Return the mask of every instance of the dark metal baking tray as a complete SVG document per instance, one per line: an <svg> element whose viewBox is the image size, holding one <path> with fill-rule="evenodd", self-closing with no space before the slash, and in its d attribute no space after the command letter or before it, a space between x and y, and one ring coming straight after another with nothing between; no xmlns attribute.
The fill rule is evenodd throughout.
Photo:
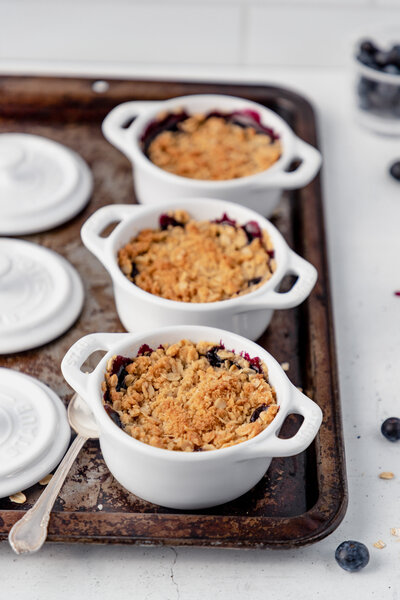
<svg viewBox="0 0 400 600"><path fill-rule="evenodd" d="M343 518L347 503L345 465L329 287L320 181L319 177L304 189L286 195L274 221L294 249L317 267L319 274L317 285L308 300L297 309L276 312L270 327L260 341L279 361L289 362L289 377L319 404L324 414L323 424L316 440L307 451L295 457L274 459L267 474L252 490L237 500L216 508L189 512L175 511L150 504L125 491L114 479L105 465L97 441L87 443L63 486L51 516L48 540L63 542L93 542L213 546L226 547L295 547L317 541L332 532ZM82 223L99 207L111 203L131 203L133 198L131 166L125 157L103 138L100 127L102 120L112 107L121 102L133 99L160 99L195 93L224 93L248 98L272 108L286 120L300 137L317 147L315 114L309 102L292 91L272 86L148 81L108 80L108 89L101 93L94 92L92 79L24 77L1 77L0 82L0 132L18 131L43 135L67 145L82 155L93 171L95 183L93 197L86 209L70 222L49 232L25 238L54 249L66 257L79 271L86 289L86 300L81 317L67 333L53 342L32 351L0 357L0 365L19 370L39 378L53 389L67 402L72 393L60 374L60 362L67 349L84 334L97 331L124 331L115 311L110 279L101 265L82 245L79 234ZM13 504L9 499L0 499L0 538L5 538L10 528L36 500L42 488L36 485L26 491L27 501L24 505ZM299 426L298 417L292 415L286 422L281 435L288 436Z"/></svg>

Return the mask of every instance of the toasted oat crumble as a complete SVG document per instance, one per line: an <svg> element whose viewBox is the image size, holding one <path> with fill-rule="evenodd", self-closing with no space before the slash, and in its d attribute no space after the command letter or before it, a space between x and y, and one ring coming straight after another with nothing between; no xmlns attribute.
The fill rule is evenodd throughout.
<svg viewBox="0 0 400 600"><path fill-rule="evenodd" d="M184 118L175 124L173 130L162 130L149 145L147 149L147 155L154 164L166 171L184 177L202 180L227 180L239 178L259 173L271 167L280 157L282 153L282 148L280 140L270 132L271 136L265 131L259 131L256 123L244 126L235 121L234 115L217 115L195 114Z"/></svg>
<svg viewBox="0 0 400 600"><path fill-rule="evenodd" d="M118 262L121 269L128 279L147 292L168 299L176 301L205 303L230 299L253 291L265 283L272 275L276 267L272 242L267 232L261 229L254 220L241 226L224 214L218 221L194 221L185 210L177 210L160 216L160 228L143 230L118 251Z"/></svg>
<svg viewBox="0 0 400 600"><path fill-rule="evenodd" d="M260 433L272 422L278 411L275 391L268 381L267 366L258 358L250 358L248 354L240 355L209 342L203 341L196 344L188 340L182 340L171 345L162 344L155 351L143 344L135 358L115 356L109 361L102 386L105 409L114 422L130 435L140 441L159 448L188 452L220 449L249 440Z"/></svg>
<svg viewBox="0 0 400 600"><path fill-rule="evenodd" d="M374 547L378 549L382 549L386 547L386 543L381 540L379 540L373 544Z"/></svg>

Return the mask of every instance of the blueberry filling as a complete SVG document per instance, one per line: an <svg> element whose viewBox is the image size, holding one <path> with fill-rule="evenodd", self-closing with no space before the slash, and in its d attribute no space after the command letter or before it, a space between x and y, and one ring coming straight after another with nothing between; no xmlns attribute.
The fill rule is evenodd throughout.
<svg viewBox="0 0 400 600"><path fill-rule="evenodd" d="M111 375L117 374L121 371L121 367L126 367L131 361L132 363L131 359L120 355L117 355L114 360L112 366Z"/></svg>
<svg viewBox="0 0 400 600"><path fill-rule="evenodd" d="M248 361L249 363L250 368L260 374L263 374L260 358L259 357L255 357L251 358L249 354L246 352L245 354L241 353L241 355L244 359Z"/></svg>
<svg viewBox="0 0 400 600"><path fill-rule="evenodd" d="M148 149L152 141L161 133L165 131L178 131L178 124L190 117L187 112L183 111L179 113L170 113L160 120L154 120L148 125L143 134L141 140L144 152L147 156Z"/></svg>
<svg viewBox="0 0 400 600"><path fill-rule="evenodd" d="M225 113L218 111L212 111L205 116L205 120L212 117L222 118L228 123L234 124L244 128L253 127L256 132L268 135L271 139L271 144L281 137L271 128L266 126L261 123L261 118L258 112L253 110L242 110L229 113ZM142 149L147 157L149 148L153 140L161 133L165 131L179 131L179 124L191 117L185 110L178 113L170 113L160 120L155 120L150 123L145 130L141 138Z"/></svg>
<svg viewBox="0 0 400 600"><path fill-rule="evenodd" d="M241 227L243 228L243 229L246 234L249 243L251 243L253 240L257 238L262 239L262 232L257 222L255 221L250 221Z"/></svg>
<svg viewBox="0 0 400 600"><path fill-rule="evenodd" d="M222 217L213 221L212 222L216 224L226 225L234 227L236 227L237 224L235 220L228 218L230 217L226 214L228 213L223 213Z"/></svg>
<svg viewBox="0 0 400 600"><path fill-rule="evenodd" d="M162 230L166 230L170 226L177 227L175 226L184 227L184 224L178 221L172 217L166 214L162 214L159 218L159 223L161 231Z"/></svg>
<svg viewBox="0 0 400 600"><path fill-rule="evenodd" d="M124 367L121 367L121 368L117 374L118 378L118 382L116 386L116 390L117 392L121 390L122 389L126 389L125 378L128 374L128 373Z"/></svg>
<svg viewBox="0 0 400 600"><path fill-rule="evenodd" d="M261 282L262 278L261 277L257 277L248 281L248 286L256 285Z"/></svg>
<svg viewBox="0 0 400 600"><path fill-rule="evenodd" d="M262 404L254 410L250 418L250 422L255 422L259 417L262 412L268 409L268 405L264 404Z"/></svg>
<svg viewBox="0 0 400 600"><path fill-rule="evenodd" d="M113 409L109 404L105 404L104 406L105 410L108 415L117 426L121 428L122 424L118 412Z"/></svg>
<svg viewBox="0 0 400 600"><path fill-rule="evenodd" d="M207 350L206 357L208 361L209 361L211 366L216 367L220 367L224 362L224 360L219 357L217 353L219 350L224 349L220 346L215 346L208 351Z"/></svg>
<svg viewBox="0 0 400 600"><path fill-rule="evenodd" d="M132 262L132 268L130 276L134 280L135 278L139 273L135 262Z"/></svg>
<svg viewBox="0 0 400 600"><path fill-rule="evenodd" d="M151 354L153 351L153 350L149 345L145 344L144 344L142 345L141 345L137 353L137 356L142 356L147 354Z"/></svg>

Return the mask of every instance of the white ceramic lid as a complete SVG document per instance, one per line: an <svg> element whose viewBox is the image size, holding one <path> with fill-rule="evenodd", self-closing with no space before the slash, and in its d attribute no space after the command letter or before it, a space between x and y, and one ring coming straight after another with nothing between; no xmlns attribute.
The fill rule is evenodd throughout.
<svg viewBox="0 0 400 600"><path fill-rule="evenodd" d="M84 296L82 283L75 269L62 257L47 248L26 241L3 238L0 242L0 354L24 351L51 341L66 331L78 317L82 308Z"/></svg>
<svg viewBox="0 0 400 600"><path fill-rule="evenodd" d="M77 214L89 200L93 185L92 175L87 165L80 156L65 146L44 137L21 133L2 133L0 139L0 235L25 235L47 230L63 223Z"/></svg>
<svg viewBox="0 0 400 600"><path fill-rule="evenodd" d="M23 490L36 483L56 466L65 452L70 439L70 429L65 408L59 397L49 388L39 381L29 376L10 369L0 368L0 497L4 497Z"/></svg>

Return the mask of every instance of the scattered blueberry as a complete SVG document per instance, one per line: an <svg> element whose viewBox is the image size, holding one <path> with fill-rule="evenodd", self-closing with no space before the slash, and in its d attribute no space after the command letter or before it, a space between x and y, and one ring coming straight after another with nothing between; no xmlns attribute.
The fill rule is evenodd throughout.
<svg viewBox="0 0 400 600"><path fill-rule="evenodd" d="M211 366L215 367L219 367L223 364L224 360L223 360L218 356L217 352L222 349L221 346L215 346L206 352L206 357L208 361L209 361Z"/></svg>
<svg viewBox="0 0 400 600"><path fill-rule="evenodd" d="M154 351L153 350L149 345L145 344L144 344L142 345L141 345L137 353L137 356L141 356L146 354L150 354Z"/></svg>
<svg viewBox="0 0 400 600"><path fill-rule="evenodd" d="M255 422L259 417L261 413L262 412L268 409L268 405L264 404L261 405L255 409L250 418L250 422Z"/></svg>
<svg viewBox="0 0 400 600"><path fill-rule="evenodd" d="M387 419L383 422L381 427L381 431L384 437L390 441L393 442L400 440L400 418L392 417Z"/></svg>
<svg viewBox="0 0 400 600"><path fill-rule="evenodd" d="M399 181L400 181L400 159L399 161L395 161L390 167L390 175L395 179Z"/></svg>
<svg viewBox="0 0 400 600"><path fill-rule="evenodd" d="M366 546L362 543L357 541L349 540L341 543L337 548L335 552L335 558L340 567L349 572L357 572L366 566L369 561L369 552Z"/></svg>
<svg viewBox="0 0 400 600"><path fill-rule="evenodd" d="M166 230L170 226L177 227L175 226L184 227L184 224L178 221L172 217L166 214L162 214L159 218L159 223L161 230Z"/></svg>
<svg viewBox="0 0 400 600"><path fill-rule="evenodd" d="M122 424L118 412L113 409L110 405L106 404L107 405L104 405L105 410L108 415L117 426L121 428Z"/></svg>

